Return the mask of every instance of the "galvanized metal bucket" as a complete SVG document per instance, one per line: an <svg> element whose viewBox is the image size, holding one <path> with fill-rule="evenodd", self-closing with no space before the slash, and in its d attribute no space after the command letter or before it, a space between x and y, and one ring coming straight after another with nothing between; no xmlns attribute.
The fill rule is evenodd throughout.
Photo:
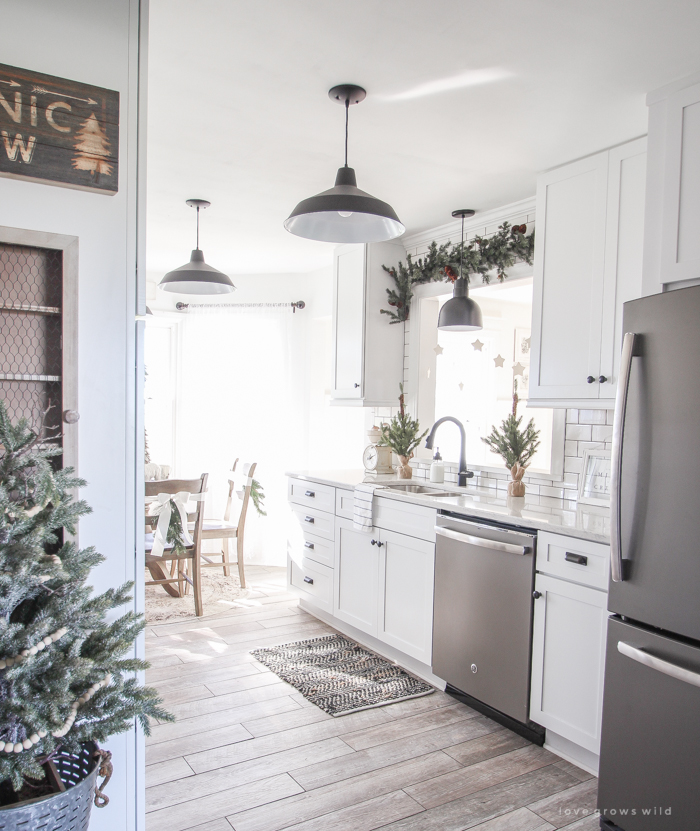
<svg viewBox="0 0 700 831"><path fill-rule="evenodd" d="M96 743L90 742L84 745L79 755L64 753L58 754L53 760L62 780L66 787L65 791L12 806L0 807L0 831L83 831L87 831L89 824L99 766L100 757L95 755L98 749Z"/></svg>

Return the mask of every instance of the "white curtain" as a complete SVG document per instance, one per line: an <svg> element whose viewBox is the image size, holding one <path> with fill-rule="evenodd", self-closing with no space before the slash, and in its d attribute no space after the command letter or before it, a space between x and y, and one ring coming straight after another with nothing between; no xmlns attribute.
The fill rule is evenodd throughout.
<svg viewBox="0 0 700 831"><path fill-rule="evenodd" d="M264 488L266 517L259 517L250 502L246 527L246 561L282 565L286 562L286 470L303 467L308 457L306 351L308 320L301 311L292 315L291 308L251 307L221 311L190 311L181 323L178 402L176 421L176 477L189 477L209 473L207 516L218 517L223 515L228 487L227 477L236 457L243 462L258 462L255 477Z"/></svg>

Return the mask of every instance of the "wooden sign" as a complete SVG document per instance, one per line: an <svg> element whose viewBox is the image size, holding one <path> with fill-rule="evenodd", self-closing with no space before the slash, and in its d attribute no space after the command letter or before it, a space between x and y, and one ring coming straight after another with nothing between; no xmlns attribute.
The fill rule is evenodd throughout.
<svg viewBox="0 0 700 831"><path fill-rule="evenodd" d="M119 109L119 92L0 64L0 175L113 194L118 191Z"/></svg>

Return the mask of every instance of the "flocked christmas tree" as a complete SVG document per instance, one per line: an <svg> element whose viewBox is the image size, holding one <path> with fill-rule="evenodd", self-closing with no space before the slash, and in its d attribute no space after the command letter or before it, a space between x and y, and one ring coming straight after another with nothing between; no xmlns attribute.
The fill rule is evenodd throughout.
<svg viewBox="0 0 700 831"><path fill-rule="evenodd" d="M84 501L75 501L70 491L85 485L69 468L56 470L51 460L61 451L23 419L13 426L0 400L0 782L9 783L26 798L39 793L45 773L41 765L59 749L77 753L83 741L104 741L111 735L130 729L136 716L148 734L148 717L173 720L161 707L155 691L141 686L133 673L146 667L144 662L127 657L144 624L142 618L130 612L108 623L107 613L129 602L130 583L94 596L88 581L91 569L104 559L94 548L81 549L61 536L74 534L78 519L91 511Z"/></svg>

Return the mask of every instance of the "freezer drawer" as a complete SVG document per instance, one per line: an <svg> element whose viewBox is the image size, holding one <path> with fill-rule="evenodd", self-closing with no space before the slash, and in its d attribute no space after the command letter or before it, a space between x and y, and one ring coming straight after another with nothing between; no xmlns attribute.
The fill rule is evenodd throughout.
<svg viewBox="0 0 700 831"><path fill-rule="evenodd" d="M608 620L608 631L598 803L602 816L625 831L697 831L700 815L700 789L697 782L698 760L700 756L700 648L645 630L613 617Z"/></svg>

